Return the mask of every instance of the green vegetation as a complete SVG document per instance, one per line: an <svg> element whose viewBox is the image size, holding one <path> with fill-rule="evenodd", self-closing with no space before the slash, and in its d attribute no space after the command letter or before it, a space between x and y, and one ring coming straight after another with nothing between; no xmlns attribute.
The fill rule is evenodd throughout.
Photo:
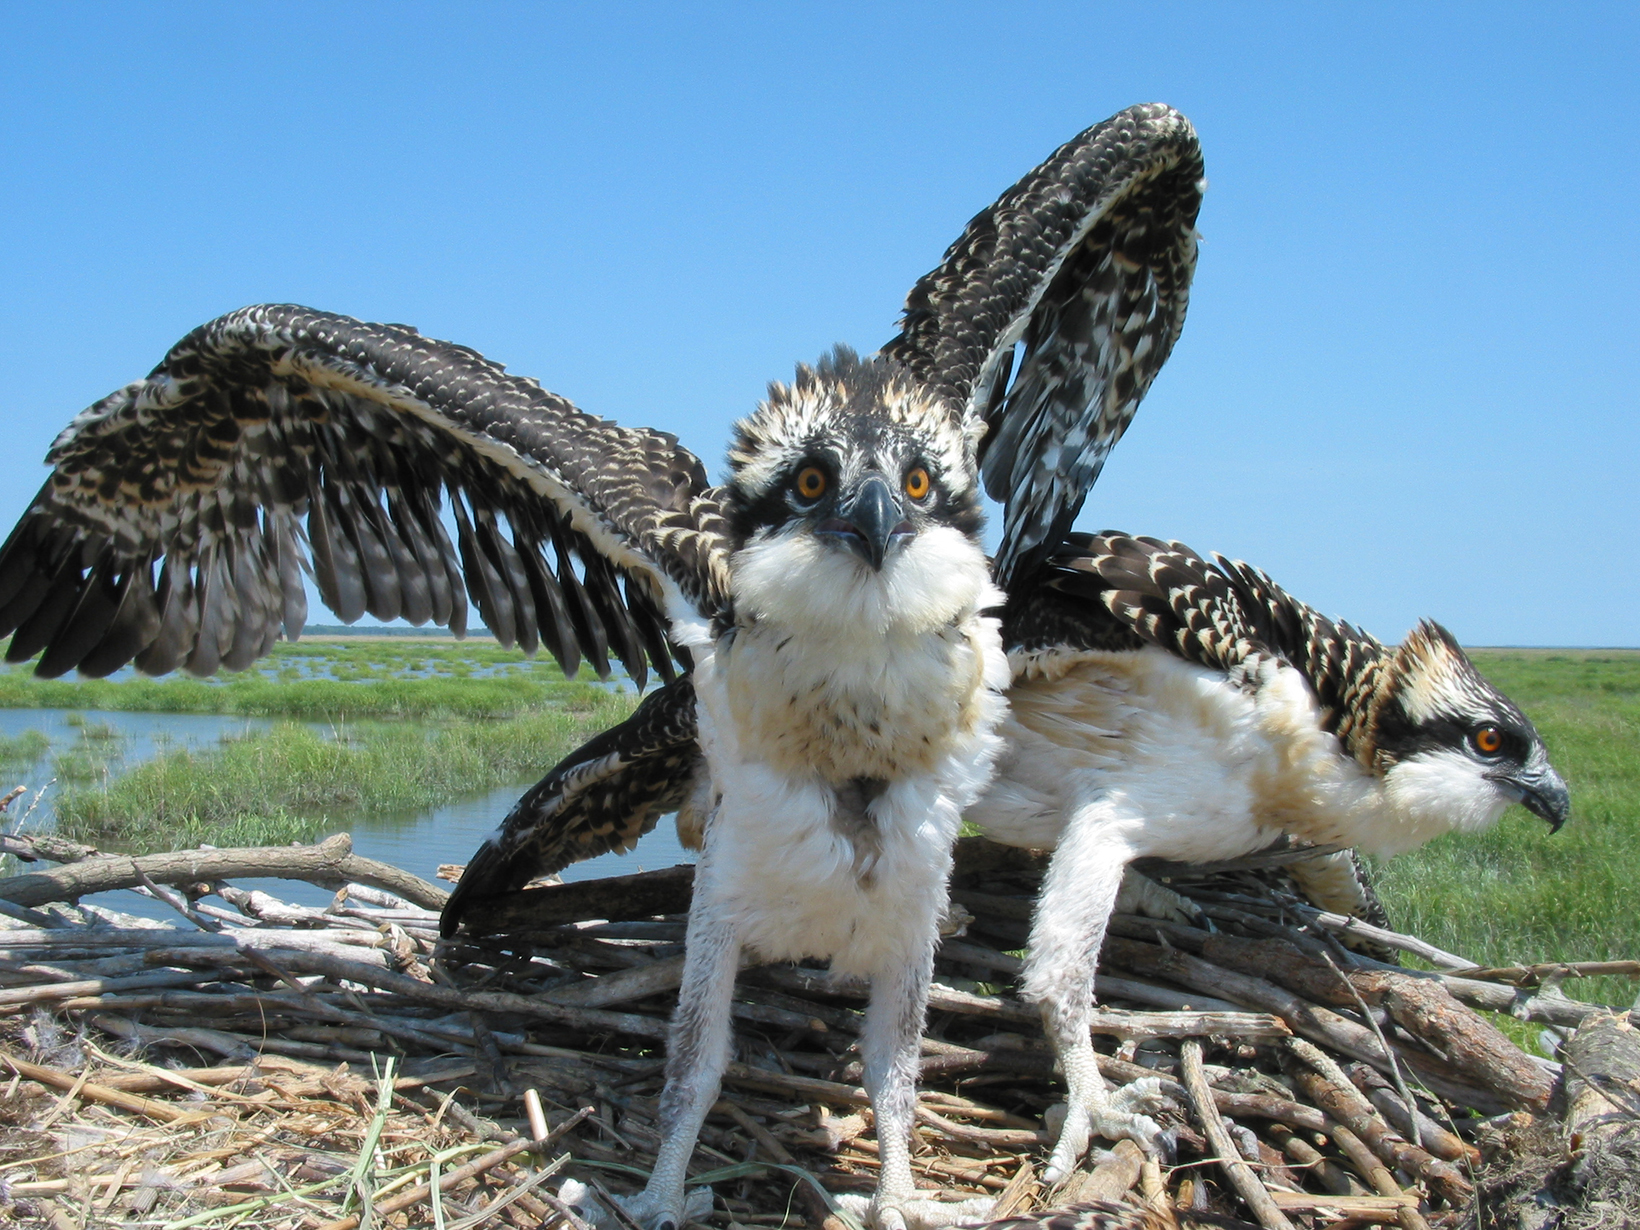
<svg viewBox="0 0 1640 1230"><path fill-rule="evenodd" d="M584 707L607 693L584 669L581 680L569 681L549 658L526 659L487 640L426 642L359 638L355 641L281 643L251 670L204 681L176 674L157 679L141 677L117 680L37 679L26 664L0 670L0 708L44 708L281 716L319 720L367 718L506 718L556 706Z"/></svg>
<svg viewBox="0 0 1640 1230"><path fill-rule="evenodd" d="M42 731L29 730L14 738L0 737L0 767L10 770L25 768L39 761L49 749L50 741Z"/></svg>
<svg viewBox="0 0 1640 1230"><path fill-rule="evenodd" d="M493 721L437 723L367 723L337 731L333 738L292 722L229 740L210 750L172 750L98 786L70 785L57 800L57 829L65 836L131 852L186 848L206 841L218 845L279 844L345 828L355 816L413 812L540 775L590 735L626 717L631 699L600 691L594 704Z"/></svg>
<svg viewBox="0 0 1640 1230"><path fill-rule="evenodd" d="M1477 666L1534 720L1573 795L1573 818L1558 836L1522 808L1513 808L1494 829L1480 835L1449 835L1380 867L1377 884L1397 927L1481 963L1500 965L1560 960L1632 959L1640 955L1640 716L1640 651L1485 650L1472 653ZM1567 985L1574 997L1627 1004L1636 988L1624 980L1597 980Z"/></svg>
<svg viewBox="0 0 1640 1230"><path fill-rule="evenodd" d="M627 716L636 700L628 687L567 679L549 658L526 659L484 637L467 641L359 638L281 644L248 672L205 680L186 677L40 680L27 664L0 670L0 707L68 709L73 742L55 747L38 731L0 742L0 769L25 769L51 752L58 832L107 848L135 852L215 845L279 844L345 828L358 816L413 812L538 776L579 743ZM170 748L162 737L157 758L125 769L126 739L84 710L270 716L305 720L233 737L212 748Z"/></svg>

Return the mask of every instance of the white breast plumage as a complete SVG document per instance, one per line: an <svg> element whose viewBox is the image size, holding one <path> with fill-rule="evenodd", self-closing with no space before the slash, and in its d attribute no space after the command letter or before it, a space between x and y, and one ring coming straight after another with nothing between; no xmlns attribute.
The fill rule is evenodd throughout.
<svg viewBox="0 0 1640 1230"><path fill-rule="evenodd" d="M1222 673L1184 661L1155 646L1135 652L1088 651L1016 658L1016 679L1003 732L1008 749L999 765L998 781L969 814L996 841L1050 849L1078 813L1096 807L1111 814L1103 838L1132 857L1159 856L1190 862L1233 857L1266 844L1283 832L1319 843L1356 842L1383 810L1382 786L1342 753L1337 740L1322 728L1314 697L1298 672L1273 661L1263 664L1255 688L1236 687Z"/></svg>

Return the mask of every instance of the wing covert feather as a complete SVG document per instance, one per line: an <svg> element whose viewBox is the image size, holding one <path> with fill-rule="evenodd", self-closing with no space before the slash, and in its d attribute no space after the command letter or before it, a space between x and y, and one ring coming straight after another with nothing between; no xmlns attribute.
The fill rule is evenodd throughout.
<svg viewBox="0 0 1640 1230"><path fill-rule="evenodd" d="M1019 594L1021 618L1041 619L1036 610L1059 610L1065 626L1053 628L1065 648L1108 647L1090 638L1114 636L1112 627L1192 661L1240 678L1256 670L1261 659L1273 658L1302 671L1325 709L1333 713L1347 707L1349 688L1361 686L1386 651L1379 641L1348 623L1334 621L1292 596L1258 568L1217 555L1210 562L1182 543L1107 531L1094 535L1070 533Z"/></svg>
<svg viewBox="0 0 1640 1230"><path fill-rule="evenodd" d="M446 936L454 934L466 910L475 901L523 887L530 880L603 853L628 850L664 816L683 805L705 760L698 744L694 688L688 677L683 677L650 693L627 720L609 729L566 757L517 802L498 830L474 856L444 908L440 927Z"/></svg>

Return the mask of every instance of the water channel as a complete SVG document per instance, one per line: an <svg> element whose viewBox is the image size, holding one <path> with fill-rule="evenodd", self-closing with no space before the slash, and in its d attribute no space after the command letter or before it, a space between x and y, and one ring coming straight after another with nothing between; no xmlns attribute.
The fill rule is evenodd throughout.
<svg viewBox="0 0 1640 1230"><path fill-rule="evenodd" d="M18 740L37 730L50 742L41 755L0 764L0 792L22 784L27 791L0 820L10 832L32 805L34 812L24 824L28 829L49 828L54 811L53 797L64 785L59 772L81 750L95 750L97 767L112 778L164 752L185 747L205 750L224 740L271 727L273 720L244 716L45 709L0 709L0 739ZM398 815L336 816L320 836L343 831L351 832L355 853L394 865L435 883L439 865L465 863L488 834L498 826L519 797L534 781L530 779L431 809ZM573 881L654 869L692 861L695 855L679 846L673 824L666 819L628 855L606 855L565 868L562 878ZM235 881L299 904L323 907L333 894L298 880ZM115 910L168 921L175 917L166 907L134 892L116 892L86 898ZM329 729L321 723L310 723L316 731ZM103 780L100 771L90 781Z"/></svg>

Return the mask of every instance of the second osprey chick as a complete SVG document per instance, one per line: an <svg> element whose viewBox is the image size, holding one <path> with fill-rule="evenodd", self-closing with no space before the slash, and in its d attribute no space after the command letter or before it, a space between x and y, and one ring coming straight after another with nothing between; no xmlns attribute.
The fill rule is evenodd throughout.
<svg viewBox="0 0 1640 1230"><path fill-rule="evenodd" d="M1158 1128L1147 1117L1108 1104L1089 1037L1095 966L1126 864L1146 856L1198 864L1252 853L1283 835L1390 856L1447 832L1481 830L1518 801L1558 829L1568 816L1568 793L1531 722L1477 671L1447 630L1426 620L1395 648L1296 601L1259 570L1218 557L1212 564L1179 543L1108 533L1070 536L1030 581L1011 591L1003 625L1014 679L995 784L966 815L995 841L1054 852L1034 911L1024 995L1040 1005L1069 1087L1068 1112L1045 1177L1055 1182L1072 1168L1093 1134L1153 1144Z"/></svg>

